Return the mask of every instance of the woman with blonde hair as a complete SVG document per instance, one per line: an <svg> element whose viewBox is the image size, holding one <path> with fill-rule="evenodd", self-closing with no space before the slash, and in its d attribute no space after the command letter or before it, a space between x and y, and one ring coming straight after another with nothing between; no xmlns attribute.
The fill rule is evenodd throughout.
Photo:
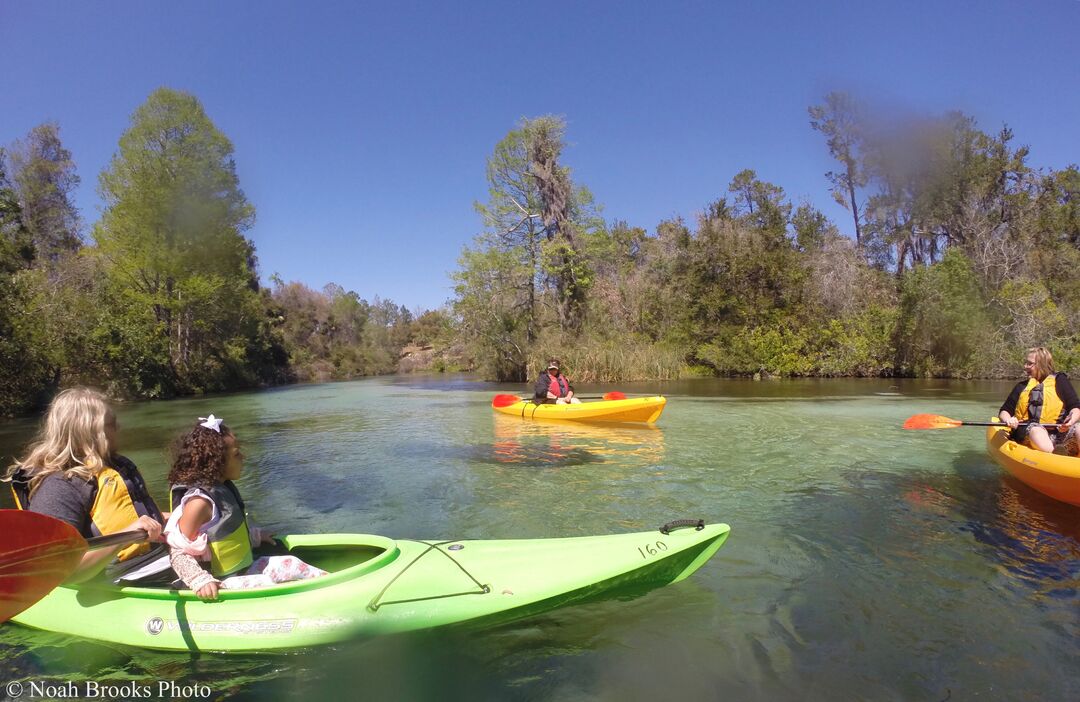
<svg viewBox="0 0 1080 702"><path fill-rule="evenodd" d="M76 387L61 391L50 404L43 426L22 459L9 467L6 480L10 482L18 507L49 515L72 525L86 538L141 528L147 532L149 541L161 541L161 528L165 518L149 494L143 479L134 463L117 453L117 420L104 395L90 388ZM110 577L127 580L139 569L139 576L165 571L168 567L167 550L142 543L88 551L68 582L82 582L110 565Z"/></svg>
<svg viewBox="0 0 1080 702"><path fill-rule="evenodd" d="M1045 347L1035 347L1027 350L1023 367L1029 378L1018 382L999 411L999 418L1011 428L1010 439L1045 452L1053 452L1056 446L1064 441L1080 418L1080 399L1065 373L1055 372L1051 353ZM1040 424L1057 424L1047 429Z"/></svg>

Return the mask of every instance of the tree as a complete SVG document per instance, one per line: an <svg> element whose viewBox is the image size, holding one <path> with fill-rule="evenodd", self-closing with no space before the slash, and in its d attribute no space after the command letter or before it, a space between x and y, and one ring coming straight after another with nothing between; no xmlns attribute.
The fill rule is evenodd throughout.
<svg viewBox="0 0 1080 702"><path fill-rule="evenodd" d="M254 246L242 235L254 222L254 209L240 190L230 141L214 126L195 96L161 87L135 112L130 126L120 139L119 150L100 178L100 192L107 206L93 233L102 259L111 299L116 306L113 328L107 333L117 341L118 357L112 363L130 367L136 353L140 366L154 370L132 391L154 395L197 389L219 390L262 382L251 373L250 354L265 342L257 338L266 331L262 302L252 287Z"/></svg>
<svg viewBox="0 0 1080 702"><path fill-rule="evenodd" d="M681 327L694 358L722 372L755 372L759 367L750 367L757 359L747 358L745 364L732 365L730 352L739 339L755 328L777 325L784 317L798 317L801 305L804 270L795 247L786 234L791 205L785 201L783 189L773 184L759 180L754 172L748 169L736 174L727 190L735 195L732 206L723 201L714 205L700 218L698 228L687 249L685 272L673 278L671 286L679 291L672 296L686 301Z"/></svg>
<svg viewBox="0 0 1080 702"><path fill-rule="evenodd" d="M989 362L995 354L995 345L1001 342L999 335L990 333L994 328L993 321L969 261L959 250L949 249L940 263L911 270L903 277L897 344L897 366L918 375L935 376L946 374L969 376Z"/></svg>
<svg viewBox="0 0 1080 702"><path fill-rule="evenodd" d="M1055 304L1067 316L1070 329L1080 329L1080 227L1080 169L1073 165L1059 171L1050 172L1042 178L1038 198L1037 217L1032 225L1033 233L1027 250L1026 267L1032 278L1042 281Z"/></svg>
<svg viewBox="0 0 1080 702"><path fill-rule="evenodd" d="M0 415L11 414L29 409L40 400L39 396L51 381L50 367L42 352L40 328L33 317L26 315L26 293L22 279L34 261L34 249L32 237L24 222L15 189L6 174L6 153L0 148Z"/></svg>
<svg viewBox="0 0 1080 702"><path fill-rule="evenodd" d="M300 379L339 379L394 372L401 351L413 334L412 313L389 300L374 299L370 304L353 291L347 291L338 284L329 283L320 293L299 282L285 283L275 274L271 279L274 284L272 299L278 311L278 322L290 364Z"/></svg>
<svg viewBox="0 0 1080 702"><path fill-rule="evenodd" d="M792 217L792 226L794 233L796 245L804 252L812 251L821 248L826 240L840 234L834 224L822 213L807 203L803 203L797 209Z"/></svg>
<svg viewBox="0 0 1080 702"><path fill-rule="evenodd" d="M476 202L474 206L485 226L485 232L476 242L479 249L495 249L507 252L517 261L519 271L514 277L519 281L511 284L515 291L505 291L515 298L515 306L523 316L525 342L531 344L536 340L538 309L543 274L541 248L544 231L541 199L537 181L531 175L529 165L529 138L526 122L521 127L510 131L496 146L486 165L489 199L487 204Z"/></svg>
<svg viewBox="0 0 1080 702"><path fill-rule="evenodd" d="M34 261L35 251L32 237L26 225L16 191L7 174L7 165L8 157L6 151L0 147L0 272L9 275L30 265Z"/></svg>
<svg viewBox="0 0 1080 702"><path fill-rule="evenodd" d="M580 329L592 276L583 248L583 238L601 227L589 191L572 184L569 169L559 164L566 124L559 118L548 116L525 120L498 143L487 164L489 202L475 205L486 228L462 254L460 270L455 275L458 296L454 306L469 346L478 357L495 359L483 371L501 380L524 378L528 349L536 341L540 327L552 316L559 327L575 334Z"/></svg>
<svg viewBox="0 0 1080 702"><path fill-rule="evenodd" d="M449 313L444 308L435 310L426 310L417 316L410 327L410 336L409 343L420 347L432 345L437 342L446 343L453 330L453 321Z"/></svg>
<svg viewBox="0 0 1080 702"><path fill-rule="evenodd" d="M392 372L396 367L401 350L408 342L413 315L403 306L395 304L391 299L380 299L377 295L368 308L368 317L364 328L365 342L364 346L370 368L369 373L383 373Z"/></svg>
<svg viewBox="0 0 1080 702"><path fill-rule="evenodd" d="M70 151L63 147L59 135L59 126L54 123L45 123L34 128L24 140L18 142L11 156L14 184L22 212L23 221L33 240L38 264L54 267L63 255L76 251L81 247L79 215L72 201L72 193L80 182Z"/></svg>
<svg viewBox="0 0 1080 702"><path fill-rule="evenodd" d="M547 246L546 269L554 284L560 326L577 331L580 327L589 274L580 251L579 237L588 226L585 209L591 205L591 196L584 190L574 191L569 169L558 163L564 144L565 122L560 118L548 116L525 122L526 142L530 174L536 181Z"/></svg>
<svg viewBox="0 0 1080 702"><path fill-rule="evenodd" d="M861 218L857 190L867 185L867 176L861 164L862 132L862 112L860 104L849 95L842 92L832 92L826 96L824 104L810 107L811 126L826 137L830 155L841 163L842 169L838 171L828 171L826 176L832 184L832 193L836 201L852 213L857 245L862 245Z"/></svg>
<svg viewBox="0 0 1080 702"><path fill-rule="evenodd" d="M786 244L786 229L791 211L791 205L784 200L785 195L783 188L758 179L754 170L746 169L735 175L727 190L735 195L735 202L729 213L736 218L741 218L744 223L760 231L772 234L776 244ZM714 215L712 219L724 219Z"/></svg>
<svg viewBox="0 0 1080 702"><path fill-rule="evenodd" d="M521 289L522 267L511 250L480 245L474 248L466 247L459 260L459 268L452 276L456 282L453 308L460 321L459 330L465 346L473 356L479 360L479 371L486 377L502 381L525 381L529 347L529 322L531 318L526 307L528 299Z"/></svg>

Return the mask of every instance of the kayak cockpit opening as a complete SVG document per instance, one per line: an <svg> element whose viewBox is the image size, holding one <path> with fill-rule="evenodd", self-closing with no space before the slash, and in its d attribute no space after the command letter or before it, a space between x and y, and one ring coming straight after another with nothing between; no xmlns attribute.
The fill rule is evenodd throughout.
<svg viewBox="0 0 1080 702"><path fill-rule="evenodd" d="M364 576L394 561L400 553L395 540L380 536L361 534L323 534L319 535L291 535L282 537L274 544L254 549L254 556L291 554L310 564L327 571L326 575L316 578L280 583L266 587L243 590L222 590L218 599L225 600L284 595L323 588ZM110 582L91 581L75 586L67 586L78 591L77 599L87 605L122 597L130 598L179 600L198 600L196 594L184 588L181 582L154 584L146 583L117 585Z"/></svg>
<svg viewBox="0 0 1080 702"><path fill-rule="evenodd" d="M338 572L370 561L386 553L386 548L382 546L371 544L319 546L307 546L297 547L283 552L296 556L304 562L322 569L330 573Z"/></svg>

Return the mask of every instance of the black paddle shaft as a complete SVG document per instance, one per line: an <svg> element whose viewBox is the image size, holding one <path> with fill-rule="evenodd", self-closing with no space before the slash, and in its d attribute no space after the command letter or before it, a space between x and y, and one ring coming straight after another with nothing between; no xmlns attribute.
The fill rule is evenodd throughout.
<svg viewBox="0 0 1080 702"><path fill-rule="evenodd" d="M121 545L145 541L149 534L144 530L138 530L121 532L92 538L87 540L88 550L92 550L104 548L117 545Z"/></svg>

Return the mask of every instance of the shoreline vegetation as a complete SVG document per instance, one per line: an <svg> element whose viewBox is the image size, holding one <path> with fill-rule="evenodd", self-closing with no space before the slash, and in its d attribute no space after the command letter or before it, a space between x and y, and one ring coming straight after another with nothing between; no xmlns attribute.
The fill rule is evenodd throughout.
<svg viewBox="0 0 1080 702"><path fill-rule="evenodd" d="M81 179L56 123L44 123L0 152L0 416L33 412L61 386L92 383L118 398L161 398L410 371L475 371L486 379L523 383L551 356L560 357L576 382L610 382L703 376L1016 378L1023 349L1040 344L1051 348L1060 371L1080 368L1080 168L1036 168L1007 126L989 134L963 113L897 115L838 92L808 108L808 127L836 162L822 186L852 217L836 224L807 202L793 203L781 188L745 168L690 221L677 216L653 227L602 217L600 207L563 162L567 123L559 116L525 118L499 141L487 161L488 199L475 205L483 230L463 252L453 276L456 297L438 310L414 311L378 297L370 302L332 282L319 290L272 275L270 288L260 284L255 245L245 234L255 223L255 208L240 189L230 140L216 128L194 95L161 87L135 111L112 160L98 177L103 213L87 230L71 198Z"/></svg>

